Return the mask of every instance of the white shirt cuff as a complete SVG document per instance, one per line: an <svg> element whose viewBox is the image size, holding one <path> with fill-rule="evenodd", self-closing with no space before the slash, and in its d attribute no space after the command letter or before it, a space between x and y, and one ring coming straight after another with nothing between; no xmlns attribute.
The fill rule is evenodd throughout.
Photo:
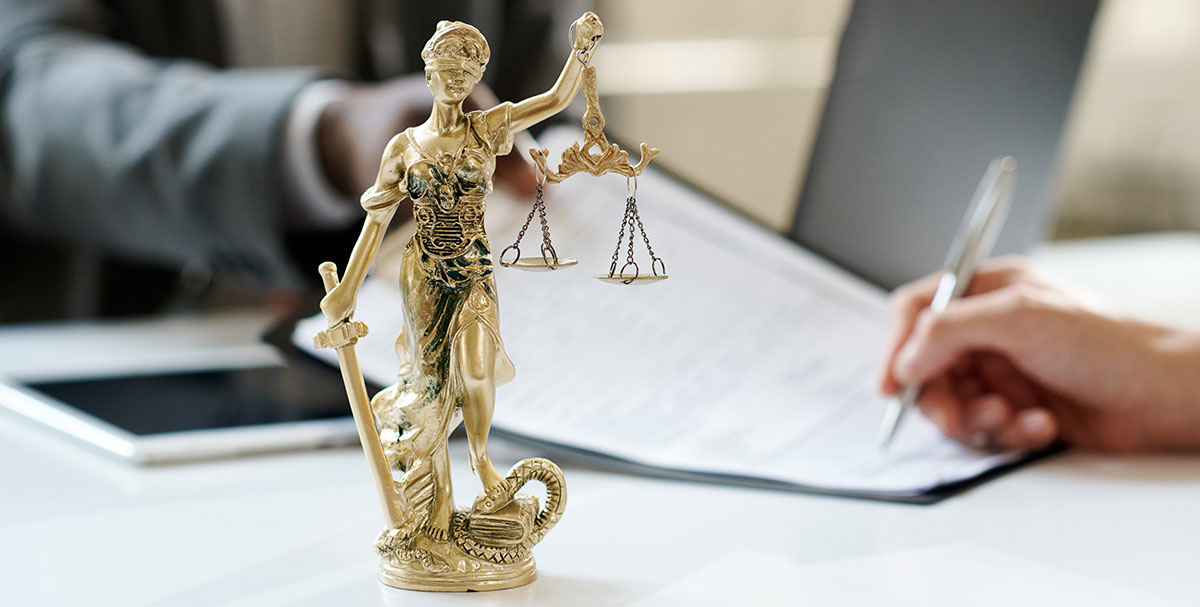
<svg viewBox="0 0 1200 607"><path fill-rule="evenodd" d="M361 210L355 200L339 192L330 184L320 160L317 142L317 126L322 113L327 106L344 95L349 86L339 80L323 80L311 84L301 90L294 101L286 121L284 136L283 163L284 192L287 197L287 225L299 228L334 228L343 226L362 216Z"/></svg>

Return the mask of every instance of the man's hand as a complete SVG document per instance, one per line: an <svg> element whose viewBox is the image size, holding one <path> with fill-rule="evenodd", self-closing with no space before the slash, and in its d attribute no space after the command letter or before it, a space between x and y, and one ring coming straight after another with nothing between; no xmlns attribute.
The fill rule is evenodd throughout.
<svg viewBox="0 0 1200 607"><path fill-rule="evenodd" d="M892 328L879 387L884 394L896 394L904 384L924 385L917 405L947 435L970 444L1003 448L1037 448L1058 440L1084 448L1119 451L1200 448L1200 335L1145 324L1124 317L1052 280L1025 259L1005 258L984 263L974 277L966 298L952 302L941 315L927 311L941 274L933 275L899 288L892 296Z"/></svg>
<svg viewBox="0 0 1200 607"><path fill-rule="evenodd" d="M381 156L389 140L396 134L427 119L432 109L432 98L422 75L414 75L382 83L352 85L345 96L329 104L322 113L317 128L317 142L322 165L331 184L339 191L353 199L374 183L379 169ZM532 196L535 190L535 182L531 167L514 153L497 159L496 181L521 195ZM464 104L464 111L494 107L498 102L493 93L483 83L476 85Z"/></svg>

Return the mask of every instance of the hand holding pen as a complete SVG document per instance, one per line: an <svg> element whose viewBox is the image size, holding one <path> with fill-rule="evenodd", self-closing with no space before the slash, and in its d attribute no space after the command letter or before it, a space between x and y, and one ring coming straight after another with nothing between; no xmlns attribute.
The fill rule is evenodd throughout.
<svg viewBox="0 0 1200 607"><path fill-rule="evenodd" d="M1016 174L1016 162L1011 156L992 160L978 186L948 253L937 286L928 305L929 315L943 314L951 300L963 297L972 279L978 262L988 257L1007 216ZM894 439L905 414L915 403L922 390L922 384L912 383L905 387L899 399L889 403L881 429L881 448L886 450Z"/></svg>
<svg viewBox="0 0 1200 607"><path fill-rule="evenodd" d="M945 280L941 271L896 289L891 301L891 329L879 385L881 393L896 396L906 386L921 386L914 405L946 435L972 446L999 449L1037 449L1058 441L1074 447L1100 451L1200 450L1200 331L1147 324L1113 310L1091 295L1056 279L1024 257L1007 257L980 262L962 299L948 302L939 314L929 308Z"/></svg>

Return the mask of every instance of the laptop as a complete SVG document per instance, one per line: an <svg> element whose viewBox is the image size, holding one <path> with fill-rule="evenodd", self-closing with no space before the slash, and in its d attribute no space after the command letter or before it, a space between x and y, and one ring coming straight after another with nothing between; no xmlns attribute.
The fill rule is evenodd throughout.
<svg viewBox="0 0 1200 607"><path fill-rule="evenodd" d="M837 65L791 231L792 239L874 284L889 289L939 268L973 191L990 160L1008 154L1017 160L1020 171L1007 224L996 245L996 254L1024 252L1044 235L1051 212L1057 151L1099 0L1004 0L855 0L841 45Z"/></svg>

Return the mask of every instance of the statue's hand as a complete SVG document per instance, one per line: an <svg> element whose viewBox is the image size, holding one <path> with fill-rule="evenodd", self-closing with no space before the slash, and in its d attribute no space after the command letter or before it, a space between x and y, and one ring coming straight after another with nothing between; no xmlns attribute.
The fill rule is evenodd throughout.
<svg viewBox="0 0 1200 607"><path fill-rule="evenodd" d="M594 47L603 35L604 31L603 25L598 16L593 12L587 11L578 19L573 23L574 31L573 49L578 50L588 50Z"/></svg>
<svg viewBox="0 0 1200 607"><path fill-rule="evenodd" d="M339 284L326 294L319 305L330 325L347 320L353 312L355 305L355 294L351 292Z"/></svg>

